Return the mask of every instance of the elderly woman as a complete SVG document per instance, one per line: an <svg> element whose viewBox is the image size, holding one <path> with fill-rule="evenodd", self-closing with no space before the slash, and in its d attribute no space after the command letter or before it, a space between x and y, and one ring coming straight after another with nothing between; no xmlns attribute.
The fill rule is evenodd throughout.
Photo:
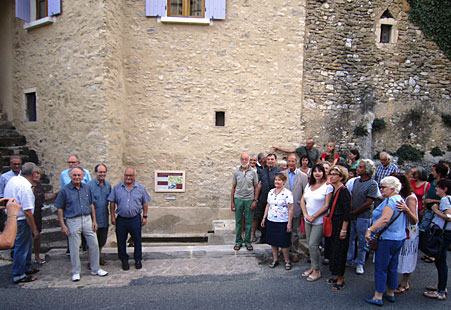
<svg viewBox="0 0 451 310"><path fill-rule="evenodd" d="M376 288L374 296L365 299L365 301L371 304L382 306L383 304L382 297L391 302L395 302L394 291L398 286L397 273L399 254L406 237L406 231L407 219L405 214L397 209L397 203L403 200L399 193L401 189L401 183L395 176L389 176L381 179L381 188L384 199L382 203L373 211L373 223L368 229L365 236L367 243L370 239L372 234L388 227L380 236L379 245L375 252L374 272Z"/></svg>
<svg viewBox="0 0 451 310"><path fill-rule="evenodd" d="M332 234L330 238L330 270L333 277L325 281L329 284L333 284L332 289L337 291L342 289L344 286L344 275L346 264L346 260L349 243L349 236L348 225L350 221L351 203L351 197L349 192L344 184L347 179L347 172L345 168L340 166L332 166L329 171L329 180L334 189L334 191L329 204L329 211L333 208L332 221Z"/></svg>
<svg viewBox="0 0 451 310"><path fill-rule="evenodd" d="M403 199L404 200L397 203L397 207L400 212L404 212L408 220L407 230L408 234L400 252L398 266L398 273L402 274L403 277L394 293L397 294L403 294L410 290L409 281L412 272L415 270L417 262L419 240L418 221L418 201L416 196L413 192L409 179L404 174L397 174L396 176L401 183L402 187L400 194Z"/></svg>
<svg viewBox="0 0 451 310"><path fill-rule="evenodd" d="M270 190L268 194L267 203L261 226L266 228L266 238L267 244L271 245L273 257L273 261L268 267L273 268L278 265L278 253L280 247L284 257L286 270L291 270L291 264L289 258L289 251L293 213L293 196L291 192L283 186L288 178L282 173L276 173L274 179L275 188Z"/></svg>
<svg viewBox="0 0 451 310"><path fill-rule="evenodd" d="M444 235L444 242L442 250L438 256L436 256L435 264L438 274L438 286L432 285L425 287L429 291L424 292L424 296L440 300L446 300L447 296L446 297L447 290L446 288L448 280L447 250L451 243L451 180L447 179L443 179L438 182L436 188L437 195L440 197L440 205L434 204L431 209L435 213L432 222L442 228L445 228Z"/></svg>
<svg viewBox="0 0 451 310"><path fill-rule="evenodd" d="M302 273L302 277L307 277L307 281L316 281L321 277L320 268L320 256L319 245L323 236L323 217L328 209L330 200L334 189L331 185L327 184L327 176L322 164L317 164L313 166L309 182L304 191L301 201L301 207L304 217L306 233L306 238L308 243L311 262L311 267L306 271Z"/></svg>

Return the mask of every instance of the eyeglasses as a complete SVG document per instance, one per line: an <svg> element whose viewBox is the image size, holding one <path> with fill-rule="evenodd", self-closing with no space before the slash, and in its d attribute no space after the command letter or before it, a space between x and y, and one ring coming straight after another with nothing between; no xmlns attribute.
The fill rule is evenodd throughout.
<svg viewBox="0 0 451 310"><path fill-rule="evenodd" d="M342 176L340 174L334 173L330 173L329 176Z"/></svg>
<svg viewBox="0 0 451 310"><path fill-rule="evenodd" d="M69 161L66 163L71 164L75 164L78 162L74 161Z"/></svg>

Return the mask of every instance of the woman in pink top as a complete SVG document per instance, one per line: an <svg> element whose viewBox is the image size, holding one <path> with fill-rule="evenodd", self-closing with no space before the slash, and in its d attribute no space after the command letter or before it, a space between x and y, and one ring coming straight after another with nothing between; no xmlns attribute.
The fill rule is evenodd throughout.
<svg viewBox="0 0 451 310"><path fill-rule="evenodd" d="M410 170L407 176L410 180L411 185L412 189L416 196L418 201L418 213L420 214L420 218L424 214L422 213L423 207L423 201L422 197L425 196L430 187L430 183L425 180L427 180L427 176L426 172L424 168L420 166L421 167L414 168Z"/></svg>

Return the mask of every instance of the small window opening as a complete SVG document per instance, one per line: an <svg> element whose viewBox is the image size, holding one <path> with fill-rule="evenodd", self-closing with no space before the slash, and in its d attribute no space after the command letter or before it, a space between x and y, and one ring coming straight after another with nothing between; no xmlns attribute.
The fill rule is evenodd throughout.
<svg viewBox="0 0 451 310"><path fill-rule="evenodd" d="M225 126L225 112L221 111L217 111L216 114L215 121L215 125L218 126Z"/></svg>
<svg viewBox="0 0 451 310"><path fill-rule="evenodd" d="M382 24L381 25L380 42L381 43L390 43L392 29L392 25Z"/></svg>
<svg viewBox="0 0 451 310"><path fill-rule="evenodd" d="M27 93L25 94L26 98L26 121L31 122L36 122L37 120L36 100L36 93L34 92L30 92L32 93Z"/></svg>
<svg viewBox="0 0 451 310"><path fill-rule="evenodd" d="M394 18L392 14L390 13L388 9L382 14L381 18Z"/></svg>

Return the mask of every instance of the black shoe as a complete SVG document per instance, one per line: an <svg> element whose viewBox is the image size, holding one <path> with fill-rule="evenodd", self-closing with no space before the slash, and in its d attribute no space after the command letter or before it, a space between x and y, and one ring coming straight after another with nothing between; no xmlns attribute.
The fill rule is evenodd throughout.
<svg viewBox="0 0 451 310"><path fill-rule="evenodd" d="M136 261L135 264L135 268L137 269L141 269L142 268L142 264L141 261Z"/></svg>
<svg viewBox="0 0 451 310"><path fill-rule="evenodd" d="M128 261L129 260L123 260L122 263L122 269L125 270L129 270L130 268Z"/></svg>

